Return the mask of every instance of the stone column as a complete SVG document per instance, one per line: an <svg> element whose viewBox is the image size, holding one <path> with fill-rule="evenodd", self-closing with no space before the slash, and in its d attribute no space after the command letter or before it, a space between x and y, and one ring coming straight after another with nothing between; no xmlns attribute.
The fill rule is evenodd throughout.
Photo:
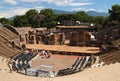
<svg viewBox="0 0 120 81"><path fill-rule="evenodd" d="M36 35L34 33L34 44L36 44Z"/></svg>

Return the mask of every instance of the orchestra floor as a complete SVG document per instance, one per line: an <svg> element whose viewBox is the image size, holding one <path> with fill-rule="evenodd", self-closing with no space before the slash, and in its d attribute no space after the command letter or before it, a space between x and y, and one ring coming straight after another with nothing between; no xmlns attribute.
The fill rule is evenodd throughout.
<svg viewBox="0 0 120 81"><path fill-rule="evenodd" d="M52 70L56 72L58 72L58 70L64 69L72 66L72 65L78 57L79 57L81 56L77 56L69 55L71 56L67 55L53 54L52 54L50 58L43 58L43 56L38 55L30 61L30 63L32 67L33 68L42 69L44 69L39 66L42 65L53 67L50 69L51 68L47 69L49 68L43 68L46 70Z"/></svg>

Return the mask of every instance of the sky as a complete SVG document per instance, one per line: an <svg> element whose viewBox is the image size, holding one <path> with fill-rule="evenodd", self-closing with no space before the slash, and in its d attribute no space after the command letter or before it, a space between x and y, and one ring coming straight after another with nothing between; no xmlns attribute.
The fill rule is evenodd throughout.
<svg viewBox="0 0 120 81"><path fill-rule="evenodd" d="M21 15L25 14L25 12L31 9L35 9L39 11L42 9L46 9L47 8L60 10L69 11L91 11L104 12L108 13L108 9L111 9L111 6L115 4L120 4L120 0L0 0L0 18L5 17L5 18L9 18L16 15Z"/></svg>

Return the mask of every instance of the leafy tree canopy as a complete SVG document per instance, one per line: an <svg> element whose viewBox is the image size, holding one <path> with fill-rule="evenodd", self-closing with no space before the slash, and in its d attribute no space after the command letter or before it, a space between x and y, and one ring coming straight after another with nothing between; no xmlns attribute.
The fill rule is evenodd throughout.
<svg viewBox="0 0 120 81"><path fill-rule="evenodd" d="M116 4L114 5L113 5L111 9L109 9L110 16L109 17L109 22L110 20L109 25L113 26L118 25L120 25L120 5Z"/></svg>
<svg viewBox="0 0 120 81"><path fill-rule="evenodd" d="M116 4L112 6L112 9L109 9L110 17L111 20L116 20L120 21L120 5Z"/></svg>
<svg viewBox="0 0 120 81"><path fill-rule="evenodd" d="M0 18L0 23L4 25L7 24L12 24L12 21L8 20L10 19L4 18Z"/></svg>
<svg viewBox="0 0 120 81"><path fill-rule="evenodd" d="M106 17L98 16L96 17L90 16L83 11L79 11L73 14L54 14L53 10L51 9L44 9L40 11L40 14L37 10L33 9L28 10L24 15L20 16L16 16L13 21L14 26L24 26L39 27L45 27L50 28L55 27L57 22L60 22L60 25L65 25L66 21L69 21L67 22L68 24L73 22L70 21L76 22L74 21L78 21L86 23L93 23L97 26L105 28L103 27L106 26L111 26L115 25L114 26L119 24L120 22L120 5L116 4L112 6L111 9L109 9L110 16ZM4 21L9 22L9 21L2 19L2 21ZM74 22L73 25L75 25Z"/></svg>

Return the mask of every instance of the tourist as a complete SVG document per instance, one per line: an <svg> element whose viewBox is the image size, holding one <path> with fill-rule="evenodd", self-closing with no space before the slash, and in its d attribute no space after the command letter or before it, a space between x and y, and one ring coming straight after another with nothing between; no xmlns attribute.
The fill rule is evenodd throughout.
<svg viewBox="0 0 120 81"><path fill-rule="evenodd" d="M51 52L49 51L47 51L47 58L50 58L51 56Z"/></svg>
<svg viewBox="0 0 120 81"><path fill-rule="evenodd" d="M42 56L43 56L46 57L47 55L46 49L45 51L44 48L41 52ZM42 58L43 58L44 57L42 57Z"/></svg>

